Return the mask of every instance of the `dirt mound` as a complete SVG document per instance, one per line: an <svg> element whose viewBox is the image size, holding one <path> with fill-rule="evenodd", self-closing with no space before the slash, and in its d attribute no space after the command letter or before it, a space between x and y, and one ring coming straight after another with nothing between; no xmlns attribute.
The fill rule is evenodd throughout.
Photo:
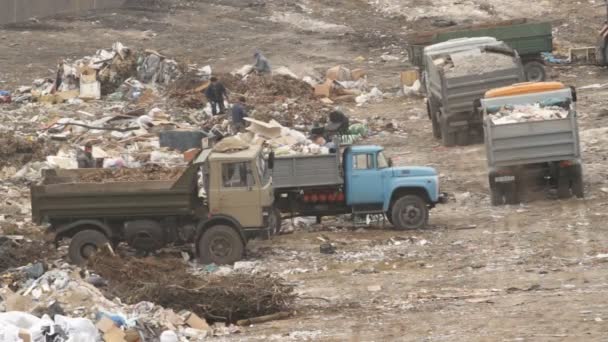
<svg viewBox="0 0 608 342"><path fill-rule="evenodd" d="M56 149L47 145L43 141L21 136L17 136L11 132L0 132L0 168L7 166L13 166L18 168L31 161L44 161L47 155L51 155L56 153Z"/></svg>
<svg viewBox="0 0 608 342"><path fill-rule="evenodd" d="M235 322L240 319L249 318L289 310L295 299L292 287L283 283L282 279L271 276L236 274L225 276L210 275L204 278L197 277L188 273L185 265L180 259L152 257L140 259L132 257L122 258L102 253L93 258L88 265L91 269L110 282L107 295L115 296L132 305L141 301L149 301L174 310L189 310L211 321Z"/></svg>
<svg viewBox="0 0 608 342"><path fill-rule="evenodd" d="M122 168L124 169L101 169L82 175L78 181L84 183L98 183L124 181L143 181L166 180L176 180L182 173L184 169L182 168L165 168L155 165L149 165L142 168L134 169Z"/></svg>
<svg viewBox="0 0 608 342"><path fill-rule="evenodd" d="M8 269L23 266L34 262L46 260L52 252L51 248L42 241L37 241L17 242L3 236L0 236L0 273L4 272Z"/></svg>
<svg viewBox="0 0 608 342"><path fill-rule="evenodd" d="M169 97L177 101L180 106L184 107L197 109L202 108L206 105L207 101L203 93L202 87L208 82L206 81L202 81L200 77L194 73L190 72L191 73L185 73L168 87L168 93Z"/></svg>

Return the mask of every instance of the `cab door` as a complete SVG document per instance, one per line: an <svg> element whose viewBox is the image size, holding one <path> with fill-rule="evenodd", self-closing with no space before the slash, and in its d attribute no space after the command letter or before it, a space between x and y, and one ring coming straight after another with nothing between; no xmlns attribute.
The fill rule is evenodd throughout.
<svg viewBox="0 0 608 342"><path fill-rule="evenodd" d="M221 168L221 173L219 197L219 204L221 213L232 216L238 220L243 227L258 227L262 226L262 214L260 205L261 191L258 180L251 161L245 162L223 162Z"/></svg>
<svg viewBox="0 0 608 342"><path fill-rule="evenodd" d="M351 156L352 168L350 174L350 178L347 187L348 205L373 204L383 203L384 198L383 194L384 184L381 174L377 168L376 163L375 153L353 153Z"/></svg>

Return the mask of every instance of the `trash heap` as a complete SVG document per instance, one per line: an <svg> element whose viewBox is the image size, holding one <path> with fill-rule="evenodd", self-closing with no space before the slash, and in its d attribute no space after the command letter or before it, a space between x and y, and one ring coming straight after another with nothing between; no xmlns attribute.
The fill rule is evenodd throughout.
<svg viewBox="0 0 608 342"><path fill-rule="evenodd" d="M529 105L523 105L505 106L501 108L495 113L489 115L490 118L495 125L499 125L522 122L541 121L547 120L562 119L568 117L569 111L559 106L541 106L541 104L533 104Z"/></svg>
<svg viewBox="0 0 608 342"><path fill-rule="evenodd" d="M38 262L25 266L7 269L1 274L4 284L8 286L0 290L2 298L0 318L0 340L4 342L39 341L95 341L100 340L116 342L125 341L158 341L160 336L174 335L184 341L197 341L207 337L228 335L240 332L237 323L246 324L251 319L270 314L288 315L296 297L291 286L284 284L280 278L262 274L251 274L245 268L242 272L236 268L228 274L220 276L207 274L203 277L193 275L189 266L181 259L163 257L137 258L125 256L119 257L104 251L92 260L88 268L83 269L58 261L51 263Z"/></svg>

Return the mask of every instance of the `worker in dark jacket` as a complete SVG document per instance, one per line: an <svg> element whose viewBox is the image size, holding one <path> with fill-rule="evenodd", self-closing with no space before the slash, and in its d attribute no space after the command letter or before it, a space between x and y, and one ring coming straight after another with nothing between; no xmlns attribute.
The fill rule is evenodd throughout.
<svg viewBox="0 0 608 342"><path fill-rule="evenodd" d="M246 102L246 98L242 96L238 98L238 102L234 103L232 107L232 125L233 133L237 133L241 131L245 128L246 123L244 119L247 115Z"/></svg>
<svg viewBox="0 0 608 342"><path fill-rule="evenodd" d="M89 142L87 142L84 147L84 151L78 147L77 152L77 158L78 168L95 168L95 159L93 158L92 151L92 144Z"/></svg>
<svg viewBox="0 0 608 342"><path fill-rule="evenodd" d="M218 105L219 107L219 114L224 114L225 110L224 99L228 100L228 96L227 91L223 84L215 77L211 77L210 84L205 91L205 95L211 105L212 113L214 116L218 114Z"/></svg>

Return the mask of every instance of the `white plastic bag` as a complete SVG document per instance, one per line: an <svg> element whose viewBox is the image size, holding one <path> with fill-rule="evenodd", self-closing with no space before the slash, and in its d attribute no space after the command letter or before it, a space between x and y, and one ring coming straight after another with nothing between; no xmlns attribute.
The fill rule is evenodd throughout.
<svg viewBox="0 0 608 342"><path fill-rule="evenodd" d="M66 342L86 342L97 341L99 337L97 329L93 323L89 320L84 318L72 318L60 315L55 315L55 323L61 327L68 335L69 337Z"/></svg>

